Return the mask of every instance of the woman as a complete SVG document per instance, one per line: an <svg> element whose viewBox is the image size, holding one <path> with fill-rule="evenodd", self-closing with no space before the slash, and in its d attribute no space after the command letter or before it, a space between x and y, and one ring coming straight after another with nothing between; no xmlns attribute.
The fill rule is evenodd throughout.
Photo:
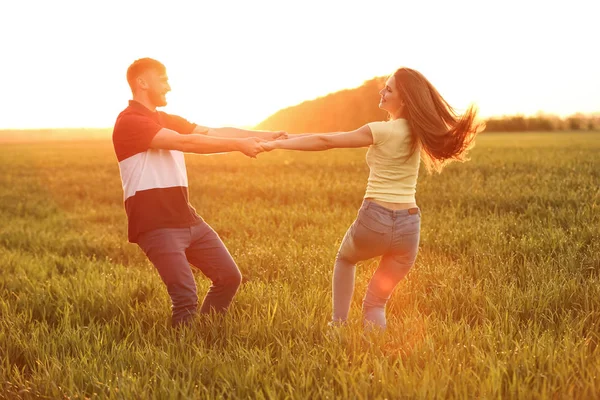
<svg viewBox="0 0 600 400"><path fill-rule="evenodd" d="M476 110L472 106L462 115L458 115L433 86L420 72L407 68L399 68L387 81L385 86L379 93L381 97L379 107L389 113L389 121L369 123L354 131L331 134L290 135L288 140L260 143L265 150L282 149L308 151L319 151L336 148L369 147L366 158L370 171L363 203L354 222L347 231L337 254L333 274L333 315L331 325L344 324L347 319L354 288L355 266L357 262L382 255L380 263L369 284L363 302L363 316L365 323L371 323L382 328L386 327L385 306L394 288L406 275L415 262L418 250L420 230L420 211L415 201L416 183L421 158L429 171L441 171L446 164L454 160L464 161L466 152L472 145L475 137L484 125L475 122Z"/></svg>

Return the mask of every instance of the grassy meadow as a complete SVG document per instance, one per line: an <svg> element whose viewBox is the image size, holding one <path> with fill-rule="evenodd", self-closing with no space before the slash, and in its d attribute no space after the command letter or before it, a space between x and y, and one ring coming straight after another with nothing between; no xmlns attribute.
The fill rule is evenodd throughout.
<svg viewBox="0 0 600 400"><path fill-rule="evenodd" d="M600 133L550 133L546 134L481 134L467 164L451 164L440 176L421 172L416 198L423 212L420 251L415 268L396 290L388 306L388 329L383 335L365 334L360 325L360 302L378 260L360 263L349 328L329 330L331 273L336 251L362 200L368 173L364 149L334 150L322 153L274 152L250 160L241 155L187 156L191 203L220 234L243 272L244 281L227 316L199 317L192 328L174 332L168 326L170 301L161 280L138 246L126 242L126 222L117 163L109 139L66 141L4 141L0 149L0 398L99 398L134 399L225 398L360 398L509 398L600 399ZM210 284L199 272L196 278L201 298Z"/></svg>

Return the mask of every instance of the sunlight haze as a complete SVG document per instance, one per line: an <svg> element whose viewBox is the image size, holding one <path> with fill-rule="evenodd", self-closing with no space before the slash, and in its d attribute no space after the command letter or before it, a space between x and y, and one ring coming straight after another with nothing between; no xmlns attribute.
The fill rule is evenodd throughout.
<svg viewBox="0 0 600 400"><path fill-rule="evenodd" d="M280 109L342 89L359 86L366 80L391 73L400 65L419 69L457 109L465 108L472 101L479 105L482 116L523 113L530 114L542 111L563 116L578 112L600 112L600 60L593 55L598 44L597 7L593 1L508 1L500 3L483 1L424 2L380 1L359 2L337 1L238 1L184 2L122 1L91 2L58 0L50 2L42 1L5 2L0 6L3 94L0 100L0 128L85 127L110 127L131 96L125 77L127 66L138 57L154 57L166 65L172 88L165 111L177 114L199 124L211 126L253 126Z"/></svg>

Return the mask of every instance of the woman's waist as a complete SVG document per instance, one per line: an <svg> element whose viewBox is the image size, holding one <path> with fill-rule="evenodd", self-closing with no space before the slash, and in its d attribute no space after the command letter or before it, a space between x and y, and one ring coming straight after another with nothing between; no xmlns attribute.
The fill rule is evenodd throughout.
<svg viewBox="0 0 600 400"><path fill-rule="evenodd" d="M416 191L417 181L417 175L409 176L408 175L401 177L392 177L376 174L372 170L367 180L366 191L369 192L386 195L399 196L407 196L414 195ZM376 197L375 195L370 197Z"/></svg>
<svg viewBox="0 0 600 400"><path fill-rule="evenodd" d="M415 186L402 188L398 187L375 187L371 185L367 185L364 197L366 199L372 200L377 202L383 206L393 210L396 209L404 209L414 207L416 207L416 201L415 196L416 190Z"/></svg>
<svg viewBox="0 0 600 400"><path fill-rule="evenodd" d="M416 201L399 202L385 201L372 197L366 197L363 199L379 205L387 209L395 211L396 210L406 210L410 209L417 208Z"/></svg>

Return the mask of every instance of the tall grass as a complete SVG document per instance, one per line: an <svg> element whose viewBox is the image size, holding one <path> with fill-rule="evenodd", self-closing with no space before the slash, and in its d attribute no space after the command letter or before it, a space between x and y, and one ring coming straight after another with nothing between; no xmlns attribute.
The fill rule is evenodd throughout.
<svg viewBox="0 0 600 400"><path fill-rule="evenodd" d="M600 398L600 134L482 135L468 163L449 166L441 175L420 175L417 200L423 212L421 247L416 266L396 290L388 306L389 326L384 335L364 333L360 325L360 302L378 260L359 263L350 327L333 331L326 326L330 313L330 276L335 253L360 204L368 174L363 150L338 150L312 154L287 152L264 153L256 161L237 155L187 156L191 200L203 218L219 232L241 269L245 280L227 316L199 317L191 328L175 332L168 327L169 298L156 272L139 249L126 241L126 223L117 164L109 141L4 143L0 158L0 397L6 398L303 398ZM209 283L200 273L196 275L200 295L207 290Z"/></svg>

